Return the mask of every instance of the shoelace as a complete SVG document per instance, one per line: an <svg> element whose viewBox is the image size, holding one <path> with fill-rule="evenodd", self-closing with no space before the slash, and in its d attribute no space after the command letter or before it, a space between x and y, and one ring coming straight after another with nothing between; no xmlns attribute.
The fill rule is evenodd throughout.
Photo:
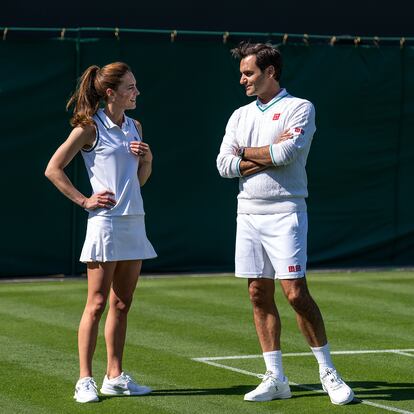
<svg viewBox="0 0 414 414"><path fill-rule="evenodd" d="M328 369L325 370L325 375L322 376L322 379L326 385L333 389L335 389L341 386L343 382L338 373L335 371Z"/></svg>
<svg viewBox="0 0 414 414"><path fill-rule="evenodd" d="M264 382L265 382L270 379L274 379L273 372L271 371L266 371L265 374L258 374L257 377L263 380L261 381Z"/></svg>
<svg viewBox="0 0 414 414"><path fill-rule="evenodd" d="M97 392L97 385L94 380L95 379L91 378L85 381L80 384L80 388L83 388L88 391L91 389L96 392Z"/></svg>
<svg viewBox="0 0 414 414"><path fill-rule="evenodd" d="M124 373L122 375L122 379L127 383L131 383L129 382L135 383L134 379L129 375Z"/></svg>

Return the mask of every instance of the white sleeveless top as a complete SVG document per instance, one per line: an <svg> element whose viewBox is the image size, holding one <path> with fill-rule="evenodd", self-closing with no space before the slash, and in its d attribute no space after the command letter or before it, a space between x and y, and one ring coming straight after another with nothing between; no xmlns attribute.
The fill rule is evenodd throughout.
<svg viewBox="0 0 414 414"><path fill-rule="evenodd" d="M112 191L117 202L115 206L110 209L104 209L88 210L90 218L97 215L104 216L144 215L143 201L140 190L140 186L137 174L139 162L139 158L130 152L129 143L141 139L135 123L132 119L124 115L124 121L121 128L112 122L101 107L93 117L96 125L97 135L92 148L81 150L92 188L94 194L106 190Z"/></svg>

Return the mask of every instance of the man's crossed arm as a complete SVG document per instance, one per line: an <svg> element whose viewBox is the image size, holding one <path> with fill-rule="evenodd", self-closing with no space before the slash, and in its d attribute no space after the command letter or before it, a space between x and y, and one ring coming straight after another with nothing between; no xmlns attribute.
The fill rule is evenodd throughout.
<svg viewBox="0 0 414 414"><path fill-rule="evenodd" d="M270 145L259 147L248 147L244 148L243 153L242 159L239 165L240 172L242 176L247 176L251 175L268 168L276 168L272 161L270 153ZM292 138L293 134L287 130L280 135L275 139L275 144L285 141Z"/></svg>

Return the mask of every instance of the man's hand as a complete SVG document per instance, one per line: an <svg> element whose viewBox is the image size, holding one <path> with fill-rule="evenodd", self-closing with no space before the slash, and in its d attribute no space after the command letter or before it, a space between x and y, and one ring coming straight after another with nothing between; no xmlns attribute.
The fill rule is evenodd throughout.
<svg viewBox="0 0 414 414"><path fill-rule="evenodd" d="M288 129L284 131L278 136L277 136L274 143L277 144L281 142L285 141L292 138L293 137L293 133L289 132L289 129Z"/></svg>
<svg viewBox="0 0 414 414"><path fill-rule="evenodd" d="M274 168L274 166L270 154L269 149L269 145L261 147L246 147L244 150L244 154L243 159L240 164L240 169L242 176L246 176L251 175L264 170L268 168ZM292 138L293 134L287 129L277 136L275 140L275 144L277 144Z"/></svg>

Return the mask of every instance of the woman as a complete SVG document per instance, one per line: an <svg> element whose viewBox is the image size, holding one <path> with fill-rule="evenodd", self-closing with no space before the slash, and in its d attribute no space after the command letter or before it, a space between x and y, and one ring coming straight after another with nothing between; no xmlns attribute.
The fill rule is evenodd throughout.
<svg viewBox="0 0 414 414"><path fill-rule="evenodd" d="M87 302L79 325L78 340L80 367L80 376L75 388L74 398L81 403L99 401L97 387L92 374L92 361L97 339L99 322L109 296L109 309L105 325L105 337L107 352L107 371L100 392L106 395L141 395L150 393L152 389L138 384L128 375L123 372L122 359L126 335L127 317L140 272L143 259L156 257L156 253L146 236L143 203L140 190L150 176L152 169L152 154L148 144L142 142L142 129L140 123L126 116L124 111L136 108L136 98L139 94L133 74L126 63L116 62L103 67L89 66L82 75L76 91L67 104L67 108L75 105L71 124L74 128L67 139L57 150L49 162L45 174L60 191L71 200L89 212L87 232L80 260L87 264L88 291ZM88 198L75 188L64 171L66 167L80 150L90 179L93 194Z"/></svg>

